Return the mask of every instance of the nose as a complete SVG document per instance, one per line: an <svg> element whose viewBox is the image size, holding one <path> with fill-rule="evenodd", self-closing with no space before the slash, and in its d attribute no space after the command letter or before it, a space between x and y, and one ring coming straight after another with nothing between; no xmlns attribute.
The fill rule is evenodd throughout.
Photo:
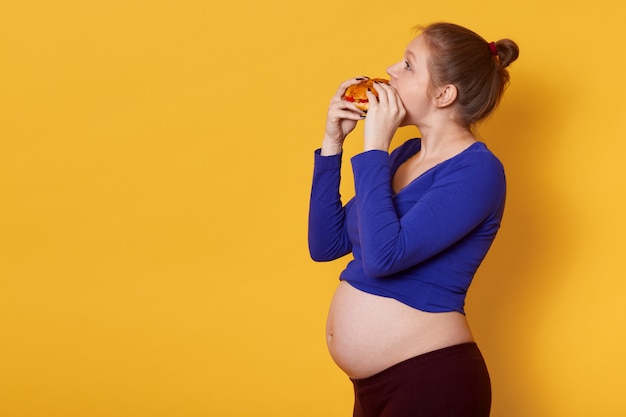
<svg viewBox="0 0 626 417"><path fill-rule="evenodd" d="M393 78L396 76L397 72L397 68L399 64L400 63L397 63L392 65L387 68L386 72L389 76Z"/></svg>

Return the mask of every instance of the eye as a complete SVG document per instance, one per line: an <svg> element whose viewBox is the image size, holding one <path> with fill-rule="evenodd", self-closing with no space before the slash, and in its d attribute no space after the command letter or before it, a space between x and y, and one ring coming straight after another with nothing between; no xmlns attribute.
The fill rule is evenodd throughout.
<svg viewBox="0 0 626 417"><path fill-rule="evenodd" d="M405 68L406 70L410 70L411 68L411 67L408 61L406 60L404 60Z"/></svg>

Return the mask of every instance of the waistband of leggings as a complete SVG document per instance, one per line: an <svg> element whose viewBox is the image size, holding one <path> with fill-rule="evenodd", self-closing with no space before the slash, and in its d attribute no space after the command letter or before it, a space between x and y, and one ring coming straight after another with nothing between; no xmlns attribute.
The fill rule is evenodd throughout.
<svg viewBox="0 0 626 417"><path fill-rule="evenodd" d="M409 362L414 363L425 362L461 354L477 354L482 356L475 342L468 342L442 348L412 357L395 364L373 375L363 378L350 378L353 382L364 383L382 377Z"/></svg>

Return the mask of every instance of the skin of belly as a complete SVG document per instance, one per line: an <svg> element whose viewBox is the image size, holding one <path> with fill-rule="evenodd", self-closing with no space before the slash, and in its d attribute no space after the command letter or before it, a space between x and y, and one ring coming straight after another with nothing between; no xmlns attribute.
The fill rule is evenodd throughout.
<svg viewBox="0 0 626 417"><path fill-rule="evenodd" d="M473 341L472 335L464 315L458 312L430 313L414 309L394 299L369 294L356 289L346 282L341 281L335 292L330 308L327 323L327 343L330 354L337 365L351 378L362 378L370 376L404 360L421 354L452 345Z"/></svg>

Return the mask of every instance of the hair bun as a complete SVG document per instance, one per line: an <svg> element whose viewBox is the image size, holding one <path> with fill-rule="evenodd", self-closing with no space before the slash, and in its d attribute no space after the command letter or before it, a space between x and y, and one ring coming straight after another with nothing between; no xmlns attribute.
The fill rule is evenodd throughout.
<svg viewBox="0 0 626 417"><path fill-rule="evenodd" d="M517 44L513 41L509 39L503 39L496 42L496 46L500 62L502 69L507 67L518 58L519 54L519 48Z"/></svg>

